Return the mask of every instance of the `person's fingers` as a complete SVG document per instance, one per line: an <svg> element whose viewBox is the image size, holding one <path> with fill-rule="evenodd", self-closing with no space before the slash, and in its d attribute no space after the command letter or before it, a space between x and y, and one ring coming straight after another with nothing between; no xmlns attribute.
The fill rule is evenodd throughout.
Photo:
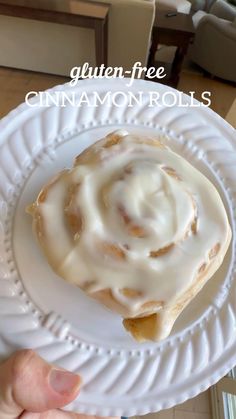
<svg viewBox="0 0 236 419"><path fill-rule="evenodd" d="M42 413L36 413L24 412L20 417L20 419L84 419L84 415L82 418L81 417L80 415L75 413L65 412L61 410L55 409Z"/></svg>
<svg viewBox="0 0 236 419"><path fill-rule="evenodd" d="M19 417L21 418L19 419L120 419L120 417L107 417L107 418L96 416L90 416L79 414L67 412L65 412L61 410L50 410L50 411L42 413L23 413L23 415Z"/></svg>
<svg viewBox="0 0 236 419"><path fill-rule="evenodd" d="M17 352L4 363L0 365L0 405L1 419L14 419L19 416L25 411L34 412L44 412L51 409L60 408L73 401L78 394L81 383L81 378L77 375L71 373L64 370L60 370L53 366L48 364L35 353L31 350L24 350Z"/></svg>

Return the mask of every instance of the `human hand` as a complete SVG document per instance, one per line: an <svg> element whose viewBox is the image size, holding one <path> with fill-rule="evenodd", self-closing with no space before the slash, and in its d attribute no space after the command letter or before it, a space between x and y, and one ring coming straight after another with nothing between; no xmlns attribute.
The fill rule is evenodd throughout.
<svg viewBox="0 0 236 419"><path fill-rule="evenodd" d="M71 373L57 368L47 363L34 352L31 350L23 350L15 353L5 362L0 365L0 413L1 419L81 419L86 416L62 411L61 408L73 401L78 395L81 384L81 377Z"/></svg>

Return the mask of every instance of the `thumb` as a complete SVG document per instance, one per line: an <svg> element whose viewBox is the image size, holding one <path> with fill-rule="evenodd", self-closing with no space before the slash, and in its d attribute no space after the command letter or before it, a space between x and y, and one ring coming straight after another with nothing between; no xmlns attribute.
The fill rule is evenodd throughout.
<svg viewBox="0 0 236 419"><path fill-rule="evenodd" d="M78 393L81 383L81 378L77 375L71 373L64 370L57 369L53 366L48 364L34 352L31 350L23 350L17 352L10 357L7 361L0 365L0 405L1 419L12 419L20 415L23 411L38 412L43 412L48 410L62 407L74 400Z"/></svg>

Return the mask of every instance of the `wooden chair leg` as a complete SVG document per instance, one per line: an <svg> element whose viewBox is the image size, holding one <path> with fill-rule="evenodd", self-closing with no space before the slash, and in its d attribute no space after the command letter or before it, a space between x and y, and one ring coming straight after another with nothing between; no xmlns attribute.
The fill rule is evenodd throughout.
<svg viewBox="0 0 236 419"><path fill-rule="evenodd" d="M154 65L155 59L155 55L157 50L158 44L158 38L153 33L152 38L152 40L150 49L148 59L147 67L150 67Z"/></svg>

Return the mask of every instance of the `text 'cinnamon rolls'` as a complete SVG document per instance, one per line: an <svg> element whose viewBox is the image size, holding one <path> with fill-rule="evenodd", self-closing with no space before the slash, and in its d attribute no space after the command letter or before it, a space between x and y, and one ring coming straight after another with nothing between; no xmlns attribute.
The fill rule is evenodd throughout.
<svg viewBox="0 0 236 419"><path fill-rule="evenodd" d="M33 217L33 226L48 262L56 273L67 281L77 285L88 294L120 314L124 319L124 326L139 341L163 339L168 336L177 317L219 267L223 260L231 239L231 232L225 209L217 191L210 181L184 159L169 149L158 140L129 134L122 130L111 134L94 144L77 157L72 169L62 171L41 190L36 201L29 209Z"/></svg>

